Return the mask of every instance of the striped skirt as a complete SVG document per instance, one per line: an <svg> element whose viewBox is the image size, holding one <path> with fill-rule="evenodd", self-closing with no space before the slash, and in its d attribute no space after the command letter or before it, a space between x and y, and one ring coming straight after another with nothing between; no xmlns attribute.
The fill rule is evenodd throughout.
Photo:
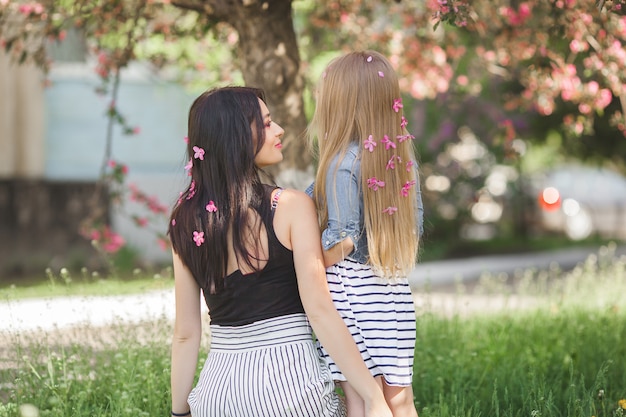
<svg viewBox="0 0 626 417"><path fill-rule="evenodd" d="M334 390L334 385L329 369L317 353L312 337L311 328L304 314L295 314L260 321L249 325L232 327L228 326L211 325L211 348L197 384L188 397L188 401L193 417L214 417L227 416L231 417L318 416L345 416L345 407Z"/></svg>
<svg viewBox="0 0 626 417"><path fill-rule="evenodd" d="M414 353L416 338L416 320L414 304L407 278L386 279L376 276L370 267L350 260L344 260L326 269L326 273L330 291L335 305L357 344L363 358L373 376L383 376L388 385L399 386L408 386L412 384ZM318 349L328 364L336 381L347 381L344 376L325 350L318 342Z"/></svg>

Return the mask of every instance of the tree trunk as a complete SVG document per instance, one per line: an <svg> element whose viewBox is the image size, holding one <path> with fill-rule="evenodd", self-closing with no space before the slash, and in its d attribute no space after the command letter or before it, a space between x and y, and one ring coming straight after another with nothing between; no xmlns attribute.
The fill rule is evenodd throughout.
<svg viewBox="0 0 626 417"><path fill-rule="evenodd" d="M214 21L223 21L233 26L238 33L239 39L237 50L240 68L246 85L263 88L266 94L267 104L273 119L284 128L283 147L284 161L277 166L269 169L279 185L303 190L313 179L312 158L303 135L307 124L303 103L303 79L300 69L300 58L293 23L292 0L204 0L204 12L209 14Z"/></svg>

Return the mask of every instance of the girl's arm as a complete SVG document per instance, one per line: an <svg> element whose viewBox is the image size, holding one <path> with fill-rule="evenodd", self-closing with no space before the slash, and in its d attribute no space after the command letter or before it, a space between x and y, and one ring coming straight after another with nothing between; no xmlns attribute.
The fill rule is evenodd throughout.
<svg viewBox="0 0 626 417"><path fill-rule="evenodd" d="M354 248L354 244L351 238L348 237L335 245L328 249L323 251L324 266L327 267L331 266L343 260L352 252Z"/></svg>
<svg viewBox="0 0 626 417"><path fill-rule="evenodd" d="M324 265L328 267L342 261L355 250L355 242L360 232L361 224L360 201L361 197L359 192L360 170L358 163L354 159L355 155L350 153L345 159L339 162L339 166L335 173L334 165L328 169L335 174L327 176L325 186L328 216L328 224L322 227L322 245L324 261Z"/></svg>
<svg viewBox="0 0 626 417"><path fill-rule="evenodd" d="M171 362L171 382L172 412L177 413L186 413L189 409L187 399L193 385L197 365L201 334L201 324L200 289L192 274L177 254L173 251L173 261L175 281L175 319L172 343Z"/></svg>
<svg viewBox="0 0 626 417"><path fill-rule="evenodd" d="M381 387L377 383L366 366L352 337L333 304L328 287L320 242L320 234L314 202L302 192L290 191L282 194L276 213L288 217L290 243L293 251L300 295L307 316L316 336L324 346L349 382L364 400L368 416L392 416L385 401Z"/></svg>

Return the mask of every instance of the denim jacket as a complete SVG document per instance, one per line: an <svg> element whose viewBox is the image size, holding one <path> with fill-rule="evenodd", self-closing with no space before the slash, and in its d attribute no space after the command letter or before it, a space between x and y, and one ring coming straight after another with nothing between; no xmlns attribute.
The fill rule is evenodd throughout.
<svg viewBox="0 0 626 417"><path fill-rule="evenodd" d="M351 143L344 157L340 162L338 156L331 162L326 182L328 221L327 227L322 231L322 246L324 250L328 250L348 236L353 240L354 248L347 258L363 264L367 263L369 254L368 249L367 235L365 231L364 223L363 196L360 184L360 152L358 143ZM416 186L417 211L416 215L419 235L423 234L423 206L419 181ZM311 184L305 192L312 197L314 184ZM337 170L335 179L332 175Z"/></svg>

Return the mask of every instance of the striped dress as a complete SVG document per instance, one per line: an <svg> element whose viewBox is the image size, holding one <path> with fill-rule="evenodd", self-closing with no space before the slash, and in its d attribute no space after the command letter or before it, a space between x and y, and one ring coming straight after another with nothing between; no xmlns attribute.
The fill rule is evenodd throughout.
<svg viewBox="0 0 626 417"><path fill-rule="evenodd" d="M345 417L346 409L336 393L329 369L317 353L313 340L310 326L304 314L294 314L259 321L249 325L232 327L228 326L211 325L211 349L196 386L191 392L188 398L192 417L275 417L288 416L309 417L313 416Z"/></svg>
<svg viewBox="0 0 626 417"><path fill-rule="evenodd" d="M370 267L351 260L346 259L326 269L327 279L334 304L355 340L365 362L373 376L382 376L388 385L397 386L410 386L412 382L414 354L416 338L416 321L414 304L407 278L386 279L375 275ZM318 350L327 363L335 380L346 381L345 377L319 342L317 342Z"/></svg>

